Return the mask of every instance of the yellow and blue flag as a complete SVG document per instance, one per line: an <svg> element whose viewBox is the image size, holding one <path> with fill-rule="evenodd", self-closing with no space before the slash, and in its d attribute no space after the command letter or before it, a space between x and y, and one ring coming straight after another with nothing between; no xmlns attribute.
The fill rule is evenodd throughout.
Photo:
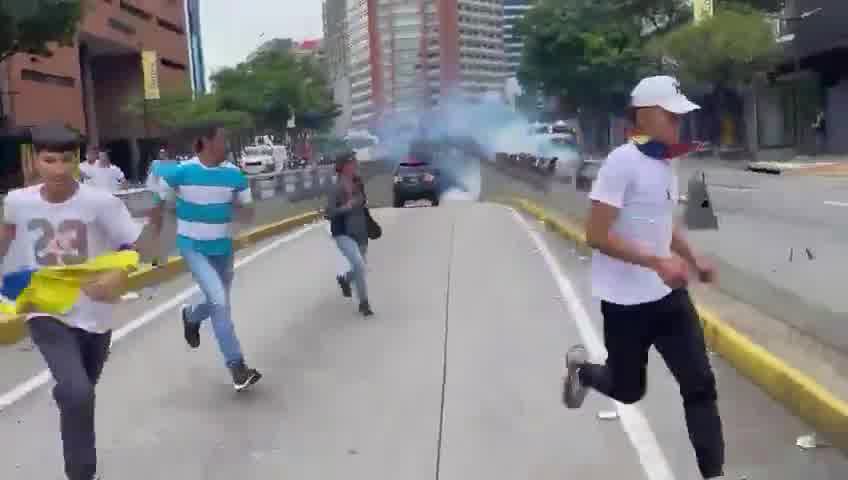
<svg viewBox="0 0 848 480"><path fill-rule="evenodd" d="M105 272L117 270L132 271L138 268L140 261L139 253L131 250L106 253L88 261L77 265L53 266L16 271L3 276L3 284L0 292L6 300L0 301L0 313L14 315L31 312L61 315L67 314L77 302L83 285Z"/></svg>

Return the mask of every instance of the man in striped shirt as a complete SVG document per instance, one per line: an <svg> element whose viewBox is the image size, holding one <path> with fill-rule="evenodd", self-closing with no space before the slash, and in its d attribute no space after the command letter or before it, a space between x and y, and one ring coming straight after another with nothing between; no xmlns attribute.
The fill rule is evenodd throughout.
<svg viewBox="0 0 848 480"><path fill-rule="evenodd" d="M234 272L232 231L231 226L236 212L245 217L253 216L252 198L247 179L237 167L226 162L227 143L225 130L213 124L197 128L193 135L196 158L176 166L160 167L156 173L161 179L156 196L157 206L150 219L156 232L161 232L163 203L172 200L176 202L177 232L176 245L193 277L205 296L205 302L195 306L187 305L181 310L185 339L191 348L197 348L200 343L199 329L202 321L210 317L223 358L231 372L235 389L241 391L256 383L261 377L260 373L246 365L231 317L230 292Z"/></svg>

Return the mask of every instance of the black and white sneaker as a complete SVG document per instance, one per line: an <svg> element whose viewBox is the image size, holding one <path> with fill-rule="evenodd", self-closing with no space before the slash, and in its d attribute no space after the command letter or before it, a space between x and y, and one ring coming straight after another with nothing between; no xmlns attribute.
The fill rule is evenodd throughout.
<svg viewBox="0 0 848 480"><path fill-rule="evenodd" d="M360 304L359 309L360 314L361 314L366 317L369 317L374 315L374 313L370 306L369 302L365 301Z"/></svg>
<svg viewBox="0 0 848 480"><path fill-rule="evenodd" d="M349 299L352 295L351 285L349 280L344 276L337 276L337 281L342 291L343 296Z"/></svg>
<svg viewBox="0 0 848 480"><path fill-rule="evenodd" d="M588 353L583 345L578 345L571 348L566 355L566 362L567 374L564 380L563 401L567 408L576 409L581 407L588 392L588 388L581 381L579 375L580 370L588 361Z"/></svg>
<svg viewBox="0 0 848 480"><path fill-rule="evenodd" d="M243 363L231 368L231 372L233 380L233 384L236 391L241 392L259 381L263 376L255 369L249 368Z"/></svg>
<svg viewBox="0 0 848 480"><path fill-rule="evenodd" d="M200 324L191 322L189 320L189 314L191 310L191 305L182 305L181 314L184 330L184 338L189 346L194 349L198 348L200 344Z"/></svg>

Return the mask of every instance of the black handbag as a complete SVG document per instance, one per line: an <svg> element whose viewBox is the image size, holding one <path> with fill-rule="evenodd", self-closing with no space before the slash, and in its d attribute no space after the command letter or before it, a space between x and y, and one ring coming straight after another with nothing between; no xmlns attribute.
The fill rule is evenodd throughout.
<svg viewBox="0 0 848 480"><path fill-rule="evenodd" d="M375 221L370 212L370 209L366 207L365 212L367 227L367 235L370 240L376 240L382 237L382 227Z"/></svg>

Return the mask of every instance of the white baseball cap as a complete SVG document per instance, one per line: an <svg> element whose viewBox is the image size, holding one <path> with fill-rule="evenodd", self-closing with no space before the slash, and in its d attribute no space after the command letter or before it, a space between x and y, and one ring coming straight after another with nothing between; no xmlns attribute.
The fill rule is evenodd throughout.
<svg viewBox="0 0 848 480"><path fill-rule="evenodd" d="M647 107L659 107L669 112L677 114L684 114L701 108L700 106L690 101L682 92L678 80L670 76L653 76L645 78L638 83L631 93L631 106L636 108Z"/></svg>

